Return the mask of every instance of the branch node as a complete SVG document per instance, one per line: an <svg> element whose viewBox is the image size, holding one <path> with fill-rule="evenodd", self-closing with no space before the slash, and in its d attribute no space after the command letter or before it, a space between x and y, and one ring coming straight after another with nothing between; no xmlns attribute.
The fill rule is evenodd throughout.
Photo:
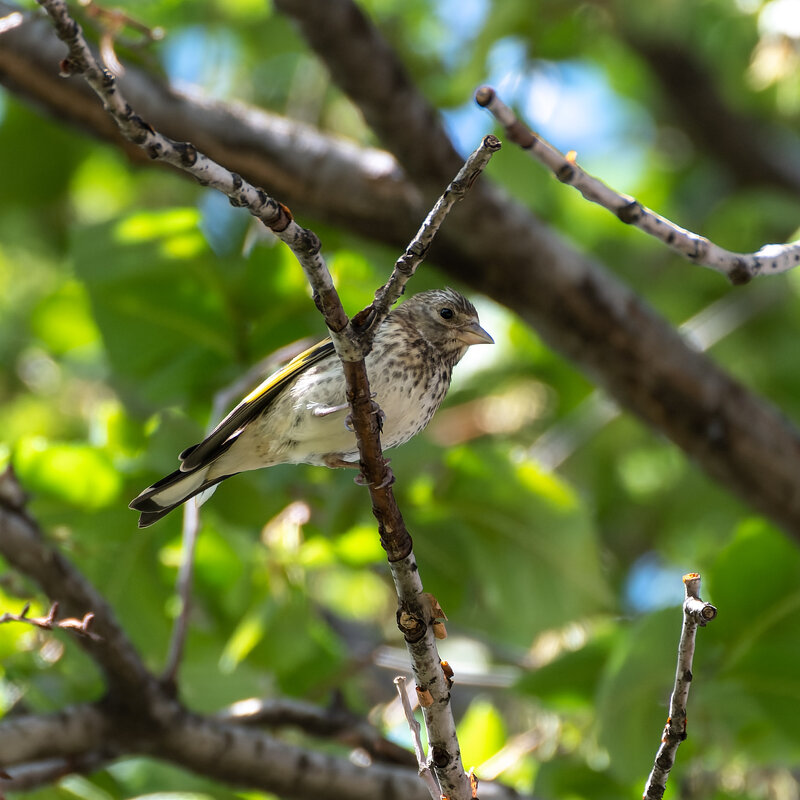
<svg viewBox="0 0 800 800"><path fill-rule="evenodd" d="M617 217L625 224L637 224L643 215L643 207L638 201L634 200L619 208L616 213Z"/></svg>
<svg viewBox="0 0 800 800"><path fill-rule="evenodd" d="M494 98L495 96L495 91L492 87L485 85L478 88L475 93L475 99L478 105L482 107L488 107Z"/></svg>
<svg viewBox="0 0 800 800"><path fill-rule="evenodd" d="M427 628L427 624L425 620L416 614L401 605L398 609L396 616L397 624L398 628L408 643L412 644L421 640L425 635Z"/></svg>
<svg viewBox="0 0 800 800"><path fill-rule="evenodd" d="M562 183L569 184L575 179L576 171L574 165L566 161L555 173L557 179Z"/></svg>
<svg viewBox="0 0 800 800"><path fill-rule="evenodd" d="M445 767L449 764L453 757L451 753L446 748L434 745L431 751L431 759L434 764L441 769Z"/></svg>
<svg viewBox="0 0 800 800"><path fill-rule="evenodd" d="M753 276L744 260L745 259L737 258L728 273L728 277L732 285L738 286L747 284L752 280Z"/></svg>

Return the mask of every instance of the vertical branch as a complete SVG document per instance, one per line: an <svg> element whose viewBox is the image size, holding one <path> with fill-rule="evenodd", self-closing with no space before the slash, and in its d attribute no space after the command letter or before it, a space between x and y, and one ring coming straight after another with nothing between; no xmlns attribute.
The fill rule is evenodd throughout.
<svg viewBox="0 0 800 800"><path fill-rule="evenodd" d="M181 537L182 543L181 559L175 583L175 594L180 604L178 613L172 630L164 669L160 678L168 685L175 685L188 631L191 606L196 544L200 525L199 507L215 489L211 488L208 493L188 500L184 505ZM230 385L215 394L207 432L211 431L224 414L229 405L283 361L291 359L312 343L303 340L283 348L257 363Z"/></svg>
<svg viewBox="0 0 800 800"><path fill-rule="evenodd" d="M668 777L674 763L678 747L687 737L687 705L690 686L693 678L692 666L697 628L704 626L717 615L717 609L709 603L704 602L699 598L700 578L699 573L689 573L683 576L685 587L685 600L683 606L683 625L679 644L675 683L670 701L669 716L663 732L661 744L656 755L654 766L648 778L643 797L647 800L661 800L665 791Z"/></svg>
<svg viewBox="0 0 800 800"><path fill-rule="evenodd" d="M345 312L321 252L319 237L296 224L288 208L198 151L191 143L174 141L156 131L132 110L120 93L113 76L98 64L83 36L80 26L71 18L63 0L38 0L50 15L59 38L69 47L69 55L62 63L62 74L81 73L100 98L123 134L155 159L163 160L191 174L199 183L223 191L234 205L245 207L290 247L304 271L342 363L364 482L368 485L382 543L389 560L399 600L398 623L408 647L427 726L431 763L442 793L451 800L469 800L472 796L470 784L462 765L450 701L450 676L445 674L436 648L433 630L435 616L430 597L423 592L410 537L392 491L393 476L382 454L380 439L380 411L372 400L364 359L374 331L426 253L437 230L452 205L465 194L500 144L496 137L488 136L456 177L429 216L372 305L351 321ZM166 675L174 674L182 646L182 624L176 627ZM187 527L190 533L196 526L189 513ZM184 584L188 586L191 568L187 568Z"/></svg>

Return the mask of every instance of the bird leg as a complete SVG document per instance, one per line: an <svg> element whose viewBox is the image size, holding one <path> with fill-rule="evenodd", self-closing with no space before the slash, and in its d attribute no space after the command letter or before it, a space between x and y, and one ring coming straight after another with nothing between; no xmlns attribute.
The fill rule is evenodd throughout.
<svg viewBox="0 0 800 800"><path fill-rule="evenodd" d="M348 403L344 403L339 405L331 406L315 405L312 410L312 414L317 417L325 417L338 412L346 410L350 407Z"/></svg>
<svg viewBox="0 0 800 800"><path fill-rule="evenodd" d="M337 454L329 454L322 457L322 460L327 467L332 469L337 468L359 468L360 466L359 462L346 461Z"/></svg>
<svg viewBox="0 0 800 800"><path fill-rule="evenodd" d="M328 454L322 459L327 467L332 468L360 468L360 462L354 462L346 461L336 454ZM386 468L386 474L383 480L374 488L386 488L394 484L396 480L392 470L389 466L391 459L384 459L384 464ZM370 485L363 473L360 472L354 479L354 483L360 486L366 486Z"/></svg>

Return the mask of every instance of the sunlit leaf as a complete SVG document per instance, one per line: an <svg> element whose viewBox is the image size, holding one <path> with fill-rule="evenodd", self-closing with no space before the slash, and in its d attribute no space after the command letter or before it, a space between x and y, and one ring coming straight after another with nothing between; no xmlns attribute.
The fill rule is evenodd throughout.
<svg viewBox="0 0 800 800"><path fill-rule="evenodd" d="M88 510L99 509L115 501L121 488L120 476L105 452L85 444L50 442L42 438L20 440L13 454L13 462L23 484L31 490L43 493Z"/></svg>

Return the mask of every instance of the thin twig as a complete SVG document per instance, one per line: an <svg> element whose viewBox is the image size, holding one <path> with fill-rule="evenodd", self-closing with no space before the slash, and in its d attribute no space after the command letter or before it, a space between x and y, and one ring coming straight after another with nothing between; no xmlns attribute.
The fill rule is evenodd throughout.
<svg viewBox="0 0 800 800"><path fill-rule="evenodd" d="M500 149L501 143L494 135L487 135L482 141L480 146L472 153L431 210L402 255L396 262L389 281L376 292L373 305L380 319L387 314L391 306L403 293L405 286L427 254L434 238L444 220L456 202L462 199L489 162L491 156Z"/></svg>
<svg viewBox="0 0 800 800"><path fill-rule="evenodd" d="M68 630L97 641L101 638L89 629L95 616L93 612L88 612L80 619L72 617L57 619L58 602L53 602L46 616L31 617L27 615L31 604L26 604L18 615L8 612L0 615L0 624L8 622L18 622L28 624L38 628L52 631L56 629Z"/></svg>
<svg viewBox="0 0 800 800"><path fill-rule="evenodd" d="M164 669L161 678L167 684L172 686L176 683L178 670L182 657L189 626L189 618L191 607L196 544L199 528L199 507L197 498L193 497L183 504L181 543L181 559L176 579L175 592L179 602L179 609L173 627Z"/></svg>
<svg viewBox="0 0 800 800"><path fill-rule="evenodd" d="M661 743L656 756L654 766L648 778L643 796L645 800L661 800L665 791L669 773L674 763L678 747L687 737L687 705L690 686L693 678L692 667L697 627L702 627L717 616L717 609L709 603L702 601L699 596L700 578L699 573L689 573L683 576L685 587L685 600L683 606L683 625L679 644L675 683L670 701L669 716L663 732Z"/></svg>
<svg viewBox="0 0 800 800"><path fill-rule="evenodd" d="M188 631L188 619L190 614L196 544L199 527L199 508L209 495L204 494L202 500L192 498L184 504L183 511L181 559L175 585L175 594L179 601L179 611L173 626L165 665L161 679L171 684L176 681ZM297 355L309 346L310 342L303 339L279 350L259 362L228 386L216 393L213 401L208 432L217 424L232 401L240 396L274 369L276 365Z"/></svg>
<svg viewBox="0 0 800 800"><path fill-rule="evenodd" d="M644 206L633 197L616 191L589 174L578 165L573 154L564 155L549 143L526 127L497 95L494 89L485 85L476 91L477 103L488 109L504 127L509 138L552 171L560 181L573 186L588 200L602 206L613 213L624 223L633 225L659 240L692 262L715 270L727 276L732 284L743 284L762 273L772 275L787 271L800 264L800 240L785 244L767 244L754 253L738 253L726 250L708 239L683 228Z"/></svg>
<svg viewBox="0 0 800 800"><path fill-rule="evenodd" d="M421 726L414 714L406 689L406 678L398 675L394 680L405 717L411 731L413 747L418 766L418 773L427 787L433 800L440 800L441 792L435 777L428 766L421 738Z"/></svg>

